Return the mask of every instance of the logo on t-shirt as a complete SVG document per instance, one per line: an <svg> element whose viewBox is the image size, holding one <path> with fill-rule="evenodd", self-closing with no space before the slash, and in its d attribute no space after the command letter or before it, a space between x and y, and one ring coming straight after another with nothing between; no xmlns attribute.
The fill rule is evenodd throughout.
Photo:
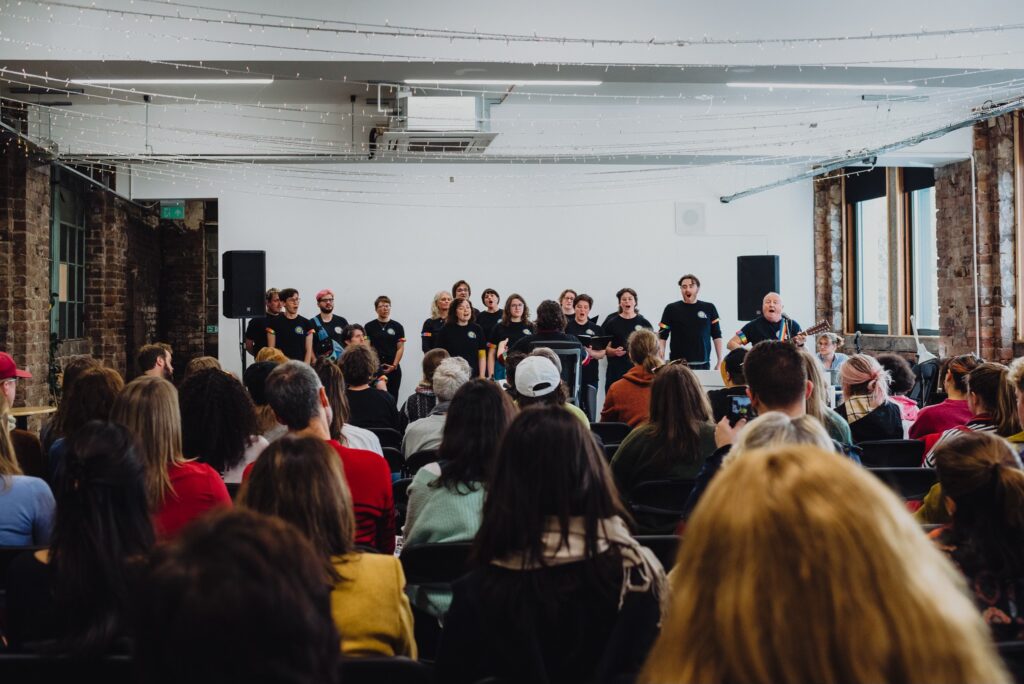
<svg viewBox="0 0 1024 684"><path fill-rule="evenodd" d="M334 330L336 334L340 334L343 332L343 328L340 326L335 326Z"/></svg>
<svg viewBox="0 0 1024 684"><path fill-rule="evenodd" d="M303 330L302 326L298 325L294 327L294 330L295 334L299 335L303 335Z"/></svg>
<svg viewBox="0 0 1024 684"><path fill-rule="evenodd" d="M697 315L699 317L697 318L705 319L708 317L704 311L699 311Z"/></svg>
<svg viewBox="0 0 1024 684"><path fill-rule="evenodd" d="M590 335L591 336L595 335L595 333L594 331L590 329L586 329L585 332L586 335Z"/></svg>
<svg viewBox="0 0 1024 684"><path fill-rule="evenodd" d="M532 335L532 331L531 331L528 329L524 329L523 332L524 335Z"/></svg>
<svg viewBox="0 0 1024 684"><path fill-rule="evenodd" d="M471 331L470 330L467 334L467 337L471 339L476 339L477 336L476 336L475 332Z"/></svg>
<svg viewBox="0 0 1024 684"><path fill-rule="evenodd" d="M644 326L638 324L634 326L634 331L639 331L644 329Z"/></svg>
<svg viewBox="0 0 1024 684"><path fill-rule="evenodd" d="M396 334L394 329L393 328L389 328L385 331L390 335L393 336Z"/></svg>

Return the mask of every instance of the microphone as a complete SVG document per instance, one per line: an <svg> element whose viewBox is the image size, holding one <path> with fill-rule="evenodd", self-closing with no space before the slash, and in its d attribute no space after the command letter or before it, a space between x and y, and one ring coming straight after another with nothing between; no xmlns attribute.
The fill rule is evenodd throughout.
<svg viewBox="0 0 1024 684"><path fill-rule="evenodd" d="M861 331L857 330L855 334L854 339L855 350L857 354L861 354Z"/></svg>

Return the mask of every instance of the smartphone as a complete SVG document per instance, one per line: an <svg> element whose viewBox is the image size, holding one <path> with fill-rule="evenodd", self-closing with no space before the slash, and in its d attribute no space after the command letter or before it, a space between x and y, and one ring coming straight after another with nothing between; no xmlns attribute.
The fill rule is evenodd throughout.
<svg viewBox="0 0 1024 684"><path fill-rule="evenodd" d="M730 408L728 414L730 425L734 425L739 421L744 419L749 420L753 419L756 415L752 407L750 397L739 395L730 397Z"/></svg>

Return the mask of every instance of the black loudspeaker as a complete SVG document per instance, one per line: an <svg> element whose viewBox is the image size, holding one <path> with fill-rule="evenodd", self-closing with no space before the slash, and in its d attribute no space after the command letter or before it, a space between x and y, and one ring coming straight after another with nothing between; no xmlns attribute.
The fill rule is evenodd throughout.
<svg viewBox="0 0 1024 684"><path fill-rule="evenodd" d="M779 255L774 255L737 256L737 307L738 319L744 321L752 320L761 314L762 303L764 296L770 292L778 292L780 284L779 275Z"/></svg>
<svg viewBox="0 0 1024 684"><path fill-rule="evenodd" d="M264 251L226 251L222 257L222 271L224 280L223 301L223 315L228 318L252 318L264 315L265 311L266 267L265 263L266 255Z"/></svg>

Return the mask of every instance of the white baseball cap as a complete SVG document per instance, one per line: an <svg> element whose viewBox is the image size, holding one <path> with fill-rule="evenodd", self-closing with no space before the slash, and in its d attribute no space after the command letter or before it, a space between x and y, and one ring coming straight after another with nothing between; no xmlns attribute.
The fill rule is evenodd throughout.
<svg viewBox="0 0 1024 684"><path fill-rule="evenodd" d="M547 358L540 356L529 356L518 364L515 369L515 381L516 391L523 396L534 398L544 396L555 391L561 381L561 376L552 362Z"/></svg>

